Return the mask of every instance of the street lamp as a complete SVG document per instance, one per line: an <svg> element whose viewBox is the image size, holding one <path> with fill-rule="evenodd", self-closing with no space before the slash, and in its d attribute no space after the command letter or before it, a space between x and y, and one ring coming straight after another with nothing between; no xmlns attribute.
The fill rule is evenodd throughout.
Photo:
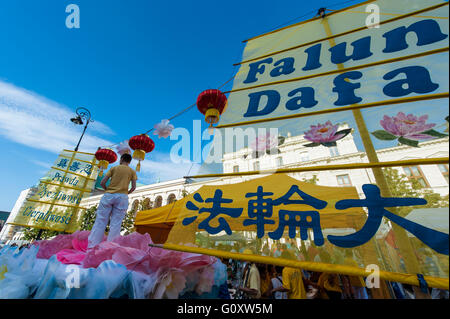
<svg viewBox="0 0 450 319"><path fill-rule="evenodd" d="M85 108L81 107L76 110L77 117L71 118L71 121L75 124L79 125L83 125L84 124L83 120L87 121L86 122L83 132L81 136L75 149L75 151L78 151L79 146L82 139L89 123L94 121L91 118L91 116L90 111Z"/></svg>

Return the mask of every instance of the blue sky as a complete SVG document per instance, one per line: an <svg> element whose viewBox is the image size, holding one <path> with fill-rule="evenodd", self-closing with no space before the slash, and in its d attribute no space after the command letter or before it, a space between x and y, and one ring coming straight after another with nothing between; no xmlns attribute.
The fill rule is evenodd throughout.
<svg viewBox="0 0 450 319"><path fill-rule="evenodd" d="M300 21L295 19L308 14L300 20L311 18L319 7L335 4L340 1L234 1L199 1L87 0L26 0L18 1L0 1L0 146L1 150L0 210L11 211L20 191L35 184L47 171L62 148L74 149L82 130L82 126L74 126L69 120L78 106L88 107L95 121L89 128L79 150L94 151L98 145L120 142L136 134L144 132L163 119L171 116L195 102L197 95L205 89L217 87L229 79L236 71L232 64L239 61L244 47L243 40L289 23ZM168 139L158 139L155 135L156 148L148 163L153 169L139 179L145 183L182 176L190 169L190 164L175 166L167 160L169 150L175 142ZM67 14L64 9L73 2L80 7L80 29L68 29L65 25ZM193 108L183 116L172 121L173 126L191 129L193 120L204 118ZM339 3L334 9L342 7Z"/></svg>

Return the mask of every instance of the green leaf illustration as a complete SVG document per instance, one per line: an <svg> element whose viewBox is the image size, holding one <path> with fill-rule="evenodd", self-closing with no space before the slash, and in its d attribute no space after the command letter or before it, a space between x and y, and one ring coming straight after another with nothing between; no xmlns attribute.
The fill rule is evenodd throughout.
<svg viewBox="0 0 450 319"><path fill-rule="evenodd" d="M446 137L449 135L441 133L432 129L431 130L425 131L420 134L424 134L429 135L431 136L436 137Z"/></svg>
<svg viewBox="0 0 450 319"><path fill-rule="evenodd" d="M319 143L308 143L310 144L306 144L303 146L308 147L314 147L322 145Z"/></svg>
<svg viewBox="0 0 450 319"><path fill-rule="evenodd" d="M397 138L398 137L384 130L378 130L370 133L375 136L377 139L384 140L396 140Z"/></svg>
<svg viewBox="0 0 450 319"><path fill-rule="evenodd" d="M397 140L402 144L403 144L414 147L419 147L418 144L420 143L417 141L412 140L402 137L401 137Z"/></svg>
<svg viewBox="0 0 450 319"><path fill-rule="evenodd" d="M342 135L342 137L340 139L344 138L346 136L352 132L352 128L348 128L350 129L346 129L338 131L334 134L335 136L338 135Z"/></svg>

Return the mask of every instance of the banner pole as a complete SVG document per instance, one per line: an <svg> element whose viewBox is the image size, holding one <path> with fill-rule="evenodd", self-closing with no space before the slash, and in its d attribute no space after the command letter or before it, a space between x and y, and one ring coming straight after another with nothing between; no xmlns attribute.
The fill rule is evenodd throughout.
<svg viewBox="0 0 450 319"><path fill-rule="evenodd" d="M293 260L282 258L230 252L198 247L175 244L154 244L152 243L147 246L162 249L183 252L213 256L219 258L231 259L255 262L256 263L271 264L286 267L298 268L318 272L322 272L365 277L371 275L371 272L364 270L365 269L345 265L331 264L312 262ZM384 271L379 272L380 279L418 286L419 282L417 276L413 274L407 274ZM428 276L423 276L430 287L448 290L449 284L448 278L440 278Z"/></svg>

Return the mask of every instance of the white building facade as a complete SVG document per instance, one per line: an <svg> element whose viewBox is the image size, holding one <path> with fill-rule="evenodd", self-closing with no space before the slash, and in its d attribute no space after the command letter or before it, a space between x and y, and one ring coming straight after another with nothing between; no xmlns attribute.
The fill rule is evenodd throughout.
<svg viewBox="0 0 450 319"><path fill-rule="evenodd" d="M22 191L19 196L6 222L4 227L0 230L0 243L7 244L15 244L20 245L27 242L23 240L23 229L21 226L11 225L17 215L19 211L26 199L33 195L37 188L29 188Z"/></svg>
<svg viewBox="0 0 450 319"><path fill-rule="evenodd" d="M245 148L233 153L223 154L223 173L271 170L299 167L340 164L369 163L366 153L358 151L353 136L350 134L338 141L336 147L319 146L315 147L304 147L310 142L301 136L287 136L283 144L279 146L279 154L264 154L256 158L251 149ZM240 182L251 179L261 177L261 175L248 175L250 176L225 177L195 182L180 179L138 187L129 197L130 208L135 200L142 200L149 198L153 208L163 206L180 199L186 194L194 192L204 185L220 185ZM329 186L355 186L359 194L363 197L362 184L376 184L374 176L371 169L345 169L347 170L317 171L288 174L299 180L310 180L314 178L318 185ZM440 158L449 156L449 139L447 137L420 143L420 150L407 146L401 145L376 151L380 162L424 158ZM421 165L409 167L396 167L399 173L411 178L417 179L424 187L444 196L449 194L448 163L439 165ZM89 208L99 203L101 195L96 195L83 200L82 205ZM343 126L338 129L344 129L349 127Z"/></svg>

